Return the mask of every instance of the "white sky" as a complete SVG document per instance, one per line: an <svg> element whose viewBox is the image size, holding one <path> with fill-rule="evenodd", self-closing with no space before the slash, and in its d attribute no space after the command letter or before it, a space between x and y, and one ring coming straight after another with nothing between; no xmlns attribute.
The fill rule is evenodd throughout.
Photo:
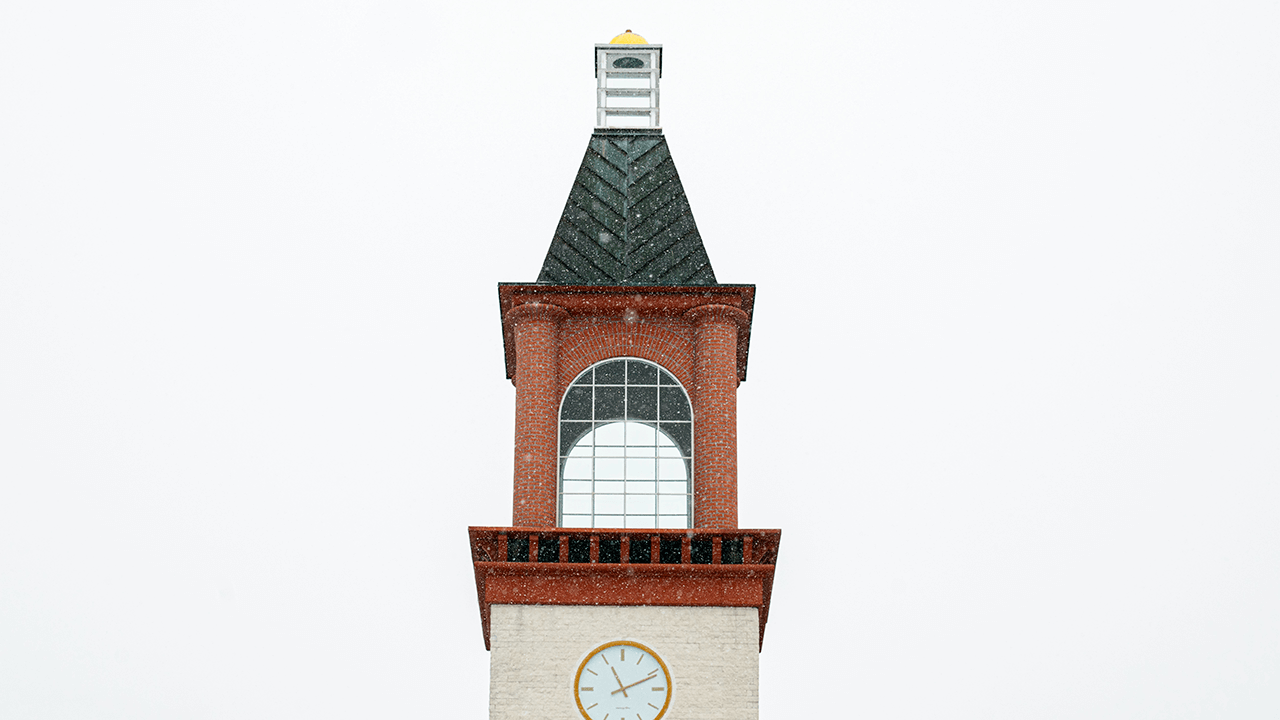
<svg viewBox="0 0 1280 720"><path fill-rule="evenodd" d="M992 2L722 3L65 2L9 0L0 7L0 716L9 719L486 718L488 679L465 526L509 523L513 389L504 378L495 283L535 279L593 126L592 47L628 27L665 46L664 128L719 280L759 284L749 379L740 389L741 525L785 531L761 671L761 716L983 720L1280 717L1280 9L1272 2Z"/></svg>

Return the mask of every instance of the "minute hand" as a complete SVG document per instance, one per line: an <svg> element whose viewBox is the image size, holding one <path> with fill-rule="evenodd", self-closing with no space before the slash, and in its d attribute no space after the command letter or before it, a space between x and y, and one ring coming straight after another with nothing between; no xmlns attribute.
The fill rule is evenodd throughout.
<svg viewBox="0 0 1280 720"><path fill-rule="evenodd" d="M612 692L611 694L615 694L619 692L624 692L625 690L650 680L656 676L656 670L648 676L638 681L620 688Z"/></svg>

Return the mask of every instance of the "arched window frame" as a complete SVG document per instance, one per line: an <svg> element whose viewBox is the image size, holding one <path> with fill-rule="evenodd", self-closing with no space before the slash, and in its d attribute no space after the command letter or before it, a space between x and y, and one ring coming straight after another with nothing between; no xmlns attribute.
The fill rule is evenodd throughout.
<svg viewBox="0 0 1280 720"><path fill-rule="evenodd" d="M566 524L566 514L581 521L582 513L566 513L566 495L582 497L582 492L566 492L566 467L571 455L586 435L616 424L637 423L653 429L654 443L654 477L632 480L626 476L622 481L628 506L632 497L644 497L644 492L631 492L631 488L649 483L653 485L653 525L645 524L649 515L622 511L622 523L600 525L599 517L611 514L597 510L603 497L617 495L600 491L601 484L620 482L615 478L600 478L596 475L600 460L615 457L596 454L598 445L591 448L590 527L667 527L692 528L694 515L694 467L692 402L687 390L674 373L655 361L629 356L603 359L580 372L568 386L561 398L557 419L557 525L563 527L580 527L578 523ZM566 418L566 406L575 389L591 388L591 420L582 420L580 416ZM596 390L602 387L622 387L622 413L598 417L602 401ZM684 468L684 493L670 492L676 481L662 480L663 462L674 459L669 453L676 450ZM625 360L623 381L620 385L592 374L586 384L582 381L596 370ZM653 416L644 417L644 397L633 398L629 388L641 389L654 388ZM631 362L653 368L654 382L632 381ZM683 494L683 515L664 514L663 509L676 501L675 494ZM679 402L663 400L677 390ZM628 456L632 447L649 447L624 443ZM577 394L576 403L581 407L582 395ZM580 483L583 479L573 478L567 482ZM674 524L674 517L682 517L680 524ZM566 429L572 431L573 437L567 437Z"/></svg>

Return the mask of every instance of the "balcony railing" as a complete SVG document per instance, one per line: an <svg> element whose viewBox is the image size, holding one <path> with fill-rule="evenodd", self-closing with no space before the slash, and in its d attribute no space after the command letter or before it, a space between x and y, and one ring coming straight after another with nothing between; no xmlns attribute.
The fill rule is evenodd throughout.
<svg viewBox="0 0 1280 720"><path fill-rule="evenodd" d="M469 534L485 643L489 647L491 604L542 605L617 605L757 607L761 642L767 620L781 530L694 529L690 530L537 528L531 527L470 527Z"/></svg>
<svg viewBox="0 0 1280 720"><path fill-rule="evenodd" d="M563 563L609 565L647 564L670 565L772 565L776 562L780 537L779 530L740 530L694 529L690 530L526 528L509 527L505 528L471 528L472 555L475 562Z"/></svg>

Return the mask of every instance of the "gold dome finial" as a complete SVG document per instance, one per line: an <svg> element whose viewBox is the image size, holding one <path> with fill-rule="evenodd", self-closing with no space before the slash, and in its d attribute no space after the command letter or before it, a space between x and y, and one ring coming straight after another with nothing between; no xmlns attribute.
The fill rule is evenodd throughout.
<svg viewBox="0 0 1280 720"><path fill-rule="evenodd" d="M646 40L643 37L633 33L630 29L626 29L623 34L618 35L611 40L609 44L648 44Z"/></svg>

